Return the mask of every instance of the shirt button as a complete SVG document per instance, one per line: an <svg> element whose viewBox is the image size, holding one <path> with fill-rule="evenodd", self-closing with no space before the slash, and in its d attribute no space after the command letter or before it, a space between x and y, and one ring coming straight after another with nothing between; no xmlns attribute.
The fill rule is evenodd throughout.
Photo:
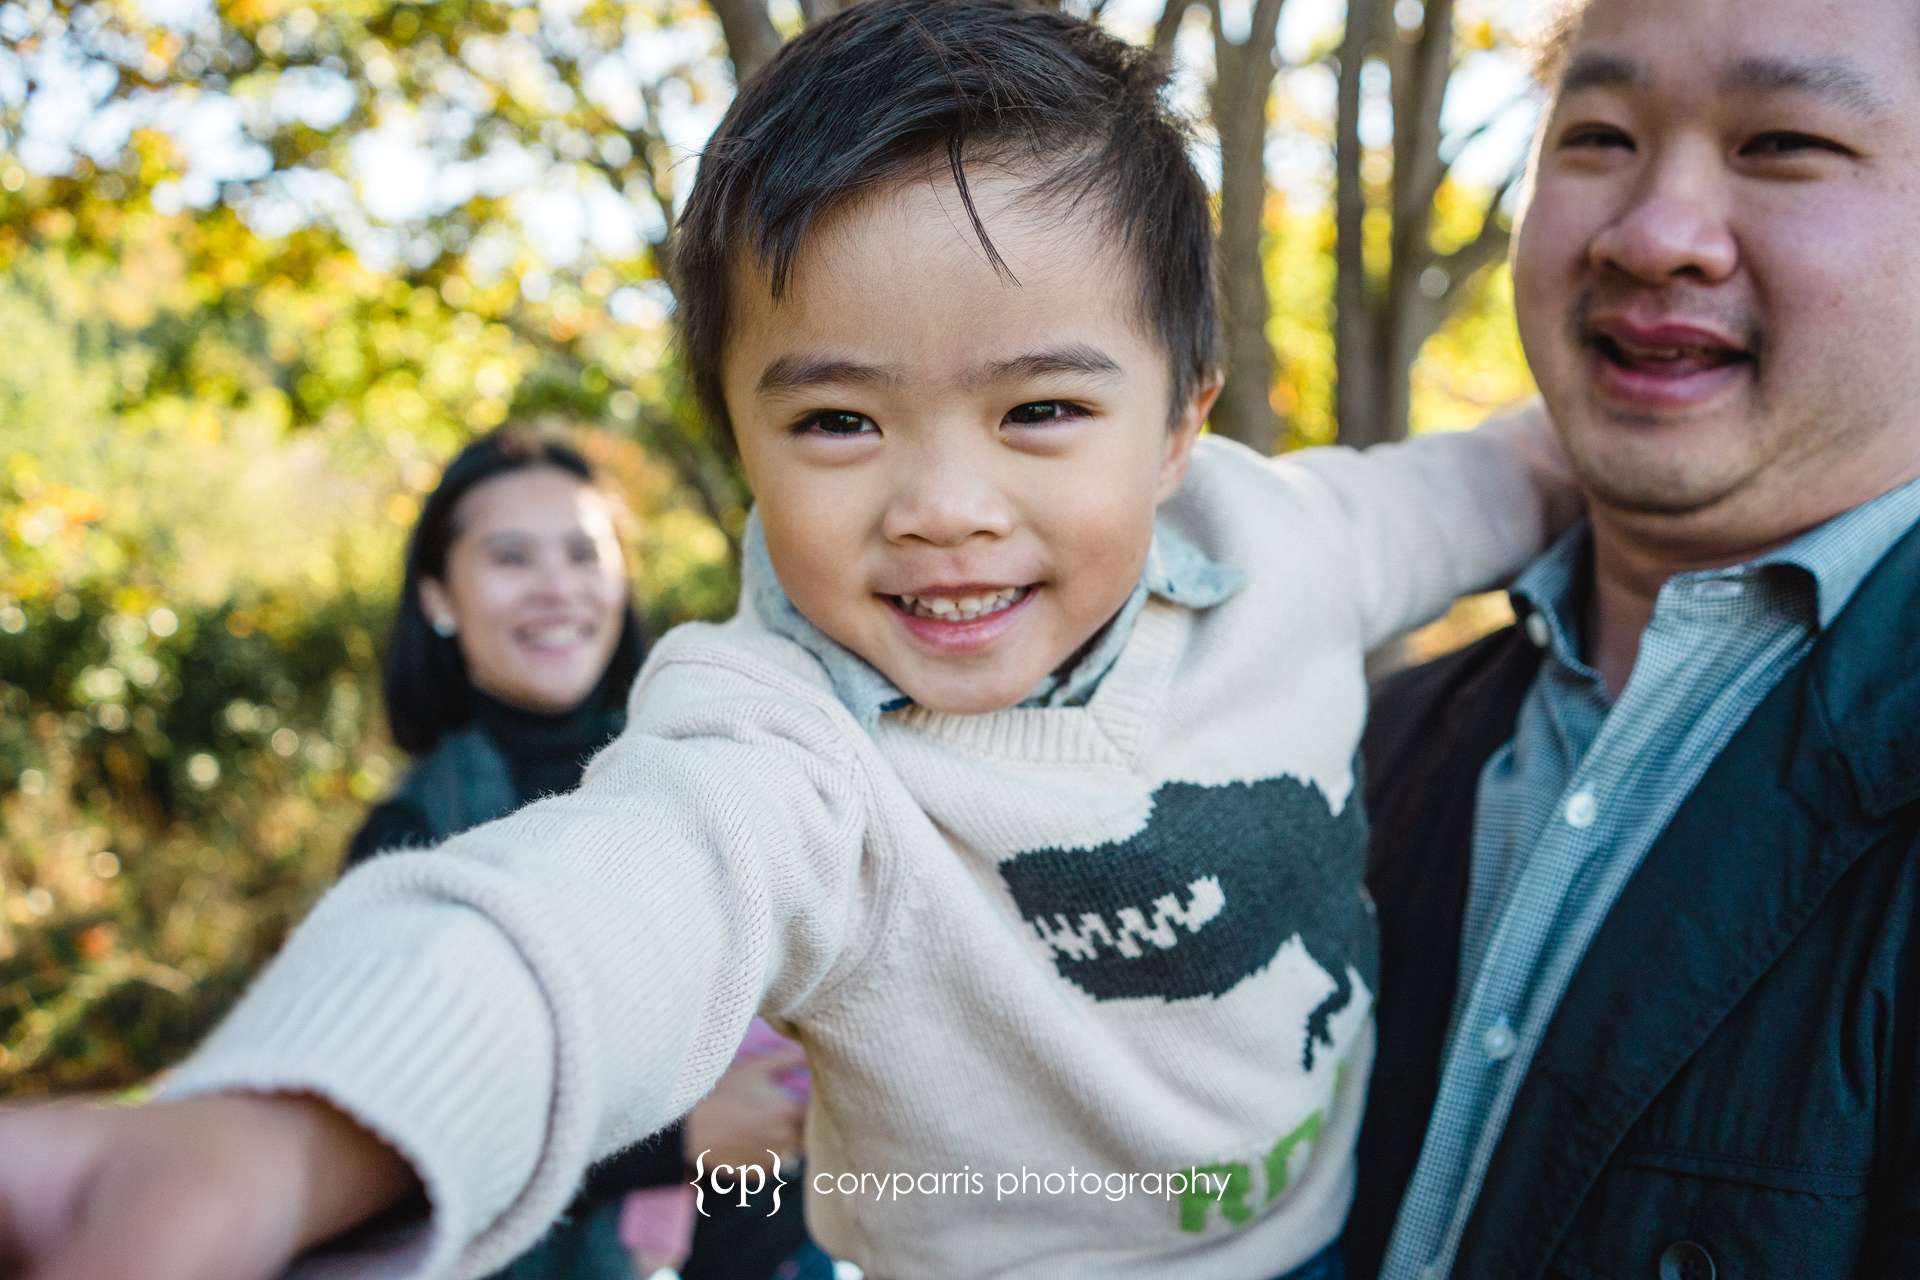
<svg viewBox="0 0 1920 1280"><path fill-rule="evenodd" d="M1683 1241L1670 1245L1659 1258L1659 1280L1715 1280L1717 1269L1709 1252L1702 1246L1692 1241Z"/></svg>
<svg viewBox="0 0 1920 1280"><path fill-rule="evenodd" d="M1596 798L1590 790L1582 790L1569 797L1565 807L1565 822L1572 828L1582 830L1591 827L1597 816L1599 806Z"/></svg>
<svg viewBox="0 0 1920 1280"><path fill-rule="evenodd" d="M1525 634L1531 643L1540 648L1547 648L1551 637L1549 624L1541 612L1533 612L1528 615L1524 623Z"/></svg>
<svg viewBox="0 0 1920 1280"><path fill-rule="evenodd" d="M1494 1062L1504 1061L1511 1057L1517 1046L1517 1037L1504 1019L1489 1028L1483 1035L1483 1048L1488 1060Z"/></svg>
<svg viewBox="0 0 1920 1280"><path fill-rule="evenodd" d="M1742 596L1746 590L1746 585L1742 581L1728 578L1716 578L1702 581L1697 588L1699 594L1702 598L1712 600L1729 600Z"/></svg>

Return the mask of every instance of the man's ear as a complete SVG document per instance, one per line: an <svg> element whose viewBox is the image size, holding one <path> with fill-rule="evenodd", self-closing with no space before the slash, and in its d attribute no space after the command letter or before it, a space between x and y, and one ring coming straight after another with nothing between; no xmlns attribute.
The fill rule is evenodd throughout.
<svg viewBox="0 0 1920 1280"><path fill-rule="evenodd" d="M1200 385L1171 428L1155 496L1156 503L1165 501L1178 489L1186 474L1195 441L1221 391L1223 381L1216 379Z"/></svg>

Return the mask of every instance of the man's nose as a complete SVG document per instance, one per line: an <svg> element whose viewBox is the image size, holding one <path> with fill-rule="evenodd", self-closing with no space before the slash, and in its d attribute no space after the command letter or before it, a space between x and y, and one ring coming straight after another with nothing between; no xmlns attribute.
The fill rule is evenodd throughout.
<svg viewBox="0 0 1920 1280"><path fill-rule="evenodd" d="M976 537L1003 537L1011 531L1012 517L1006 494L991 473L987 460L974 456L972 451L956 449L931 449L904 461L897 485L883 517L882 532L890 542L919 542L942 547L960 545Z"/></svg>
<svg viewBox="0 0 1920 1280"><path fill-rule="evenodd" d="M1739 245L1729 220L1730 193L1718 176L1718 161L1704 156L1672 156L1647 168L1626 203L1592 240L1589 252L1594 267L1618 270L1648 284L1677 282L1712 283L1726 279L1738 268Z"/></svg>

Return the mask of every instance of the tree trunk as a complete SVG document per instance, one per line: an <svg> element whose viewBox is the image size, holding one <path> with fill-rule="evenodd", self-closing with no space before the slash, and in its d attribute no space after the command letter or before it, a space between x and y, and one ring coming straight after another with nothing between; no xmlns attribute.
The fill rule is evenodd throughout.
<svg viewBox="0 0 1920 1280"><path fill-rule="evenodd" d="M763 0L710 0L712 8L720 23L729 58L735 70L735 84L744 83L778 51L781 41Z"/></svg>
<svg viewBox="0 0 1920 1280"><path fill-rule="evenodd" d="M1362 72L1379 14L1378 0L1352 0L1339 56L1336 122L1336 275L1335 298L1336 418L1340 440L1360 447L1383 438L1384 411L1372 373L1378 366L1378 329L1364 246L1368 205L1363 175L1364 154L1360 134Z"/></svg>
<svg viewBox="0 0 1920 1280"><path fill-rule="evenodd" d="M1235 44L1222 32L1218 4L1209 5L1213 20L1216 70L1211 109L1221 148L1220 294L1228 364L1226 381L1211 418L1214 431L1270 454L1284 437L1283 424L1271 405L1277 363L1266 332L1271 311L1262 250L1265 205L1268 189L1265 161L1268 110L1274 81L1277 25L1285 0L1256 0L1245 41ZM1163 24L1156 37L1165 39L1172 28Z"/></svg>
<svg viewBox="0 0 1920 1280"><path fill-rule="evenodd" d="M1237 68L1232 76L1222 67L1215 116L1221 145L1222 175L1219 252L1221 301L1229 365L1225 385L1212 413L1213 430L1265 453L1272 453L1281 436L1281 423L1270 401L1276 363L1266 331L1271 307L1262 264L1263 211L1267 187L1264 163L1266 96L1262 92L1252 110L1234 102L1236 83L1247 72Z"/></svg>

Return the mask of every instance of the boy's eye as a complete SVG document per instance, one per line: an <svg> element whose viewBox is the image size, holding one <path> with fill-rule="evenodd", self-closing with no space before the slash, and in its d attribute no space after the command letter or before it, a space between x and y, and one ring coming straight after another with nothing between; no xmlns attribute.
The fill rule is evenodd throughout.
<svg viewBox="0 0 1920 1280"><path fill-rule="evenodd" d="M598 558L597 547L590 541L583 540L572 544L569 548L571 562L584 564L597 562Z"/></svg>
<svg viewBox="0 0 1920 1280"><path fill-rule="evenodd" d="M850 438L877 431L875 424L866 416L846 411L822 411L810 415L798 422L792 429L794 435L815 435L834 438Z"/></svg>
<svg viewBox="0 0 1920 1280"><path fill-rule="evenodd" d="M1086 411L1078 406L1062 401L1039 401L1018 405L1007 413L1006 419L1010 424L1023 426L1042 425L1066 421L1086 416Z"/></svg>

